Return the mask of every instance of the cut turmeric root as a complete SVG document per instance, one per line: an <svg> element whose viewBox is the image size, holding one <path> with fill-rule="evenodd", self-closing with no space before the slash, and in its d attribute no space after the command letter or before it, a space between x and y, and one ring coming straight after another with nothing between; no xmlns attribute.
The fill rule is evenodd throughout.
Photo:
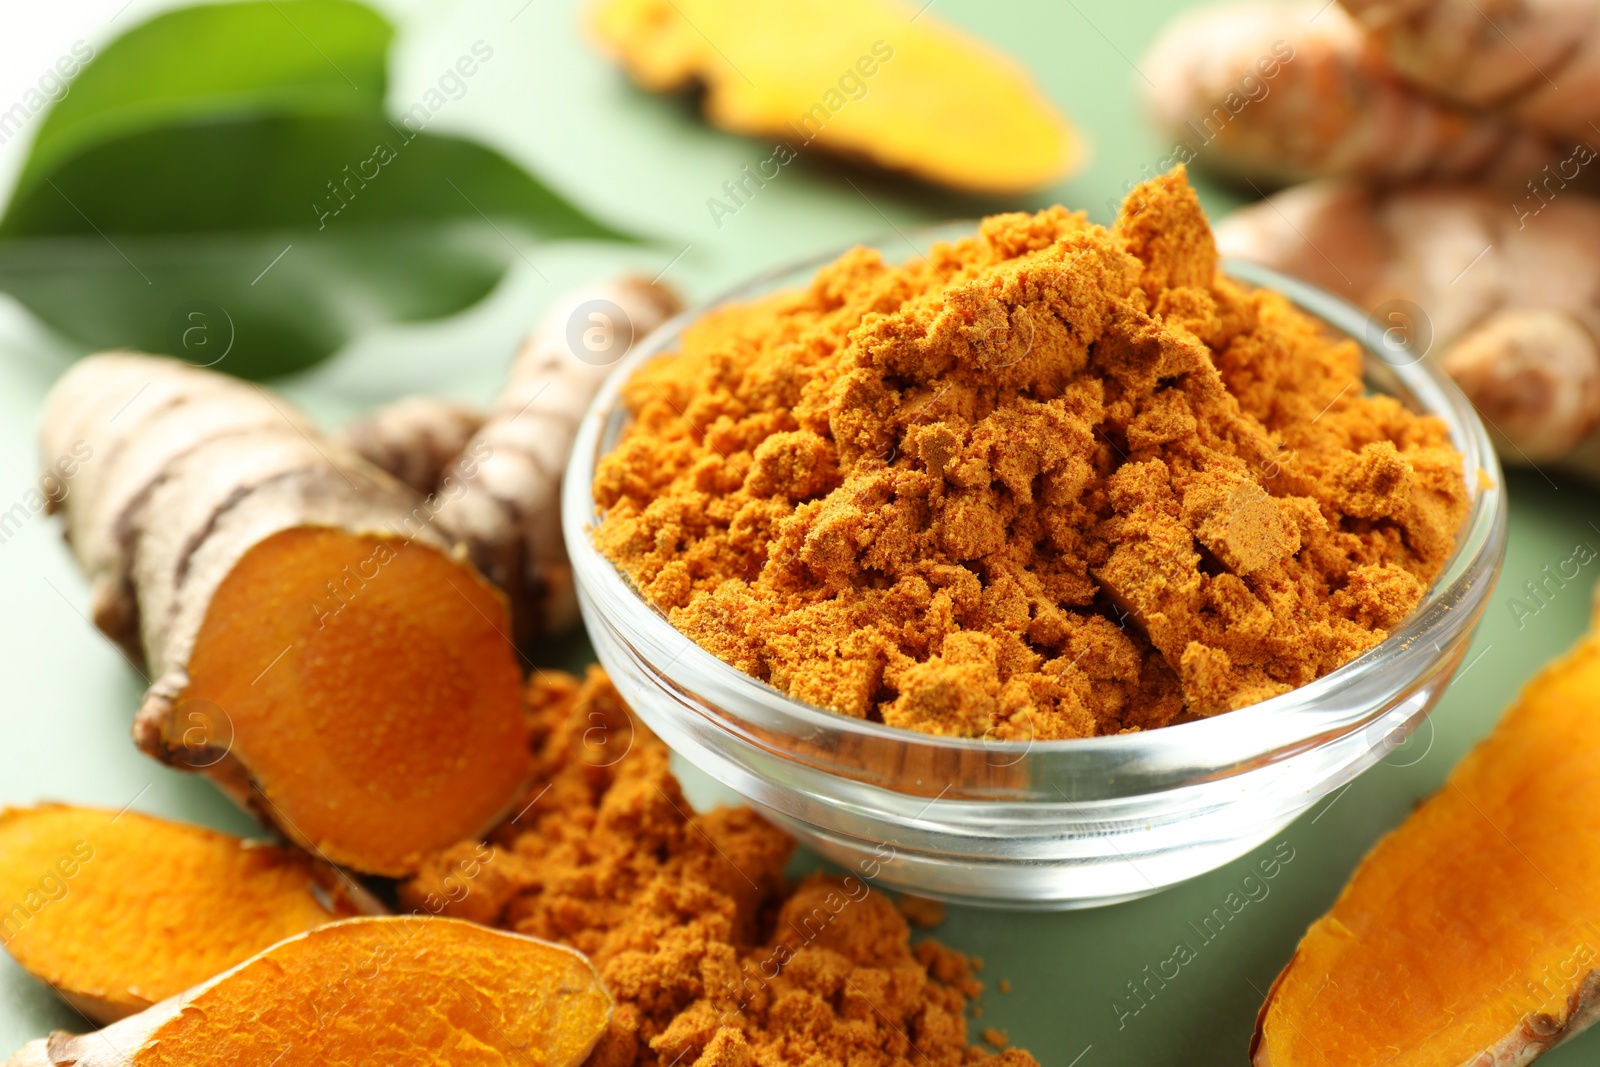
<svg viewBox="0 0 1600 1067"><path fill-rule="evenodd" d="M138 814L47 804L33 808L0 810L0 900L15 902L0 918L0 943L27 973L48 984L91 1020L103 1023L130 1015L213 976L288 936L381 907L367 894L301 852Z"/></svg>
<svg viewBox="0 0 1600 1067"><path fill-rule="evenodd" d="M432 504L383 472L321 437L287 406L257 388L168 360L116 353L79 361L51 391L42 432L45 457L64 454L73 441L87 441L95 451L64 503L72 547L94 582L95 621L148 664L153 680L135 724L135 740L151 756L203 773L285 835L332 862L383 875L405 874L427 853L485 830L517 796L529 765L505 601L433 526Z"/></svg>
<svg viewBox="0 0 1600 1067"><path fill-rule="evenodd" d="M749 172L732 184L750 194L809 144L965 191L1004 196L1039 189L1069 175L1084 156L1077 134L1010 60L902 0L825 0L757 6L732 0L599 0L592 22L600 40L642 88L662 92L704 86L706 117L725 130L779 139L788 150L774 155L772 173ZM742 204L736 191L724 205L730 214Z"/></svg>
<svg viewBox="0 0 1600 1067"><path fill-rule="evenodd" d="M1592 815L1600 799L1600 637L1597 631L1535 679L1492 734L1457 767L1445 785L1365 858L1330 912L1311 927L1262 1006L1251 1053L1255 1067L1341 1067L1382 1063L1395 1067L1523 1064L1589 1025L1600 1012L1600 827Z"/></svg>
<svg viewBox="0 0 1600 1067"><path fill-rule="evenodd" d="M289 938L198 987L90 1035L59 1034L30 1043L10 1058L6 1067L198 1067L243 1064L277 1067L353 1067L376 1064L406 1067L481 1065L572 1067L582 1063L609 1024L612 1002L589 961L578 952L538 940L450 918L353 918Z"/></svg>

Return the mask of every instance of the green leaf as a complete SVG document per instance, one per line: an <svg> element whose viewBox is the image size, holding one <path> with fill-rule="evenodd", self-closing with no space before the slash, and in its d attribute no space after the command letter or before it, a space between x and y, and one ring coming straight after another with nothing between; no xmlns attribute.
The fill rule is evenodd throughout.
<svg viewBox="0 0 1600 1067"><path fill-rule="evenodd" d="M241 3L213 4L164 12L112 42L79 74L42 124L17 189L26 190L79 150L94 143L174 121L286 110L379 113L386 89L385 57L393 36L392 27L372 9L349 0L249 0Z"/></svg>
<svg viewBox="0 0 1600 1067"><path fill-rule="evenodd" d="M539 239L631 239L583 213L496 151L463 139L415 131L383 115L384 57L392 31L378 15L348 0L251 0L173 11L133 30L92 62L46 121L0 226L0 285L46 322L88 345L165 352L249 378L275 377L308 367L372 325L450 315L481 299Z"/></svg>
<svg viewBox="0 0 1600 1067"><path fill-rule="evenodd" d="M266 116L151 130L105 143L82 153L31 192L14 201L0 227L0 285L54 326L93 345L143 348L209 363L215 349L193 352L173 330L174 314L205 304L232 319L232 348L220 368L249 379L286 374L313 364L360 330L384 321L430 318L458 311L486 295L506 268L528 254L538 238L618 238L620 234L580 213L500 154L465 140L398 129L379 117Z"/></svg>
<svg viewBox="0 0 1600 1067"><path fill-rule="evenodd" d="M441 316L471 305L491 291L517 253L483 220L458 219L428 223L416 220L379 229L360 227L330 231L311 241L300 231L117 237L114 245L98 236L40 237L0 242L0 288L12 293L48 324L98 348L128 348L176 355L192 363L254 379L289 373L312 364L357 332L381 323Z"/></svg>

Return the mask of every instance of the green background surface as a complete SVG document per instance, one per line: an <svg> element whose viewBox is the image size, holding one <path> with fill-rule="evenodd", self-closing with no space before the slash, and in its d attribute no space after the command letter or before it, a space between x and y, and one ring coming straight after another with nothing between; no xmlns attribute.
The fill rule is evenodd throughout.
<svg viewBox="0 0 1600 1067"><path fill-rule="evenodd" d="M772 146L707 129L684 101L643 96L587 48L566 1L485 0L478 2L383 5L400 21L389 109L402 112L477 40L496 52L430 128L478 136L521 161L603 220L656 237L649 246L567 245L518 248L522 261L487 302L449 322L375 331L283 388L329 424L389 397L420 389L484 401L492 394L519 337L558 291L623 267L666 276L693 299L706 298L756 272L912 223L1058 201L1108 221L1106 202L1172 152L1141 117L1137 57L1166 15L1182 4L936 0L929 13L970 29L1025 62L1045 90L1085 130L1095 154L1080 176L1024 203L980 203L804 156L718 228L704 202L743 166L767 158ZM1360 856L1439 783L1538 666L1568 646L1584 627L1594 575L1584 573L1520 624L1510 603L1525 581L1572 555L1579 542L1600 548L1600 499L1568 475L1549 469L1511 474L1510 554L1465 671L1415 737L1345 791L1328 799L1251 857L1154 897L1105 909L1048 915L952 908L937 937L986 960L981 1026L1000 1027L1049 1067L1242 1063L1257 1006L1306 925L1329 905ZM0 739L0 803L51 798L144 810L245 833L251 825L203 780L161 768L133 751L127 730L143 684L82 614L88 596L52 522L40 514L0 544L6 728ZM0 296L0 513L22 498L34 474L33 427L42 394L73 353ZM1258 856L1294 850L1263 898L1247 907L1136 1014L1127 991L1235 889ZM5 960L0 961L0 1056L52 1028L82 1029L84 1021ZM1600 1061L1600 1033L1590 1033L1544 1061L1562 1067ZM1237 192L1201 180L1206 207L1217 215L1241 201ZM696 797L711 796L707 782L690 780ZM274 269L294 270L292 254Z"/></svg>

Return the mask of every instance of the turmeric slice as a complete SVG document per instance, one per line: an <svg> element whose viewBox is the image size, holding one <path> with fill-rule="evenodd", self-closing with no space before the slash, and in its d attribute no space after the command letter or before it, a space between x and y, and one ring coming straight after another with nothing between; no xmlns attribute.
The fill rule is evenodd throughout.
<svg viewBox="0 0 1600 1067"><path fill-rule="evenodd" d="M51 390L41 436L46 462L84 442L93 452L63 499L69 543L93 582L94 621L149 667L152 682L134 726L135 740L152 757L209 775L233 798L324 859L375 874L404 875L428 852L486 829L518 794L529 768L519 694L521 673L509 643L506 602L433 526L434 503L328 440L278 398L225 376L146 355L107 354L80 361Z"/></svg>
<svg viewBox="0 0 1600 1067"><path fill-rule="evenodd" d="M731 0L603 0L594 8L592 24L601 43L642 87L659 93L703 86L705 114L717 126L734 132L781 138L780 166L809 144L971 193L1016 194L1044 187L1074 172L1084 155L1078 135L1013 62L902 0L823 0L775 5L750 5ZM745 195L775 175L750 172L742 179Z"/></svg>
<svg viewBox="0 0 1600 1067"><path fill-rule="evenodd" d="M364 912L381 911L381 906L347 879L295 850L138 814L49 804L0 812L0 901L9 902L0 919L0 942L26 973L48 984L85 1015L102 1024L129 1015L207 979L288 936Z"/></svg>
<svg viewBox="0 0 1600 1067"><path fill-rule="evenodd" d="M147 1067L255 1064L277 1067L353 1067L376 1063L400 1067L517 1065L521 1067L577 1067L608 1027L613 1003L588 960L575 950L449 918L353 918L291 937L201 985L93 1034L75 1036L59 1032L26 1045L7 1062L7 1067Z"/></svg>
<svg viewBox="0 0 1600 1067"><path fill-rule="evenodd" d="M1255 1067L1340 1067L1381 1063L1394 1067L1470 1064L1523 1064L1591 1024L1600 1008L1600 830L1593 817L1600 787L1600 631L1533 680L1493 733L1456 768L1443 788L1368 854L1328 914L1311 926L1261 1009L1251 1053Z"/></svg>

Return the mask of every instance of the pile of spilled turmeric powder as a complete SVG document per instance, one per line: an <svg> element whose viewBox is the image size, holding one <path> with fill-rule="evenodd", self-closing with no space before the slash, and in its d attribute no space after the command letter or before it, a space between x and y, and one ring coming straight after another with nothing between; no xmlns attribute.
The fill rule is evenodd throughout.
<svg viewBox="0 0 1600 1067"><path fill-rule="evenodd" d="M967 1043L965 1009L981 989L968 958L928 940L911 947L907 922L887 898L855 877L814 876L791 888L782 878L794 841L745 807L694 814L669 766L667 748L631 716L599 667L581 683L566 675L541 675L531 683L528 704L537 766L526 806L491 836L492 854L473 841L434 857L399 892L405 907L474 920L567 945L588 954L617 1003L610 1027L585 1067L742 1067L836 1063L864 1067L1038 1066L1031 1056L1014 1048L995 1057Z"/></svg>
<svg viewBox="0 0 1600 1067"><path fill-rule="evenodd" d="M1377 643L1412 610L1450 556L1470 498L1444 424L1363 389L1361 352L1271 291L1249 290L1221 276L1210 228L1181 169L1134 189L1110 231L1060 208L986 218L976 234L895 265L857 248L821 270L807 288L711 312L684 333L679 351L643 367L625 388L632 424L595 476L599 548L690 638L728 663L798 698L840 713L940 735L1057 739L1147 729L1236 709L1313 681Z"/></svg>

